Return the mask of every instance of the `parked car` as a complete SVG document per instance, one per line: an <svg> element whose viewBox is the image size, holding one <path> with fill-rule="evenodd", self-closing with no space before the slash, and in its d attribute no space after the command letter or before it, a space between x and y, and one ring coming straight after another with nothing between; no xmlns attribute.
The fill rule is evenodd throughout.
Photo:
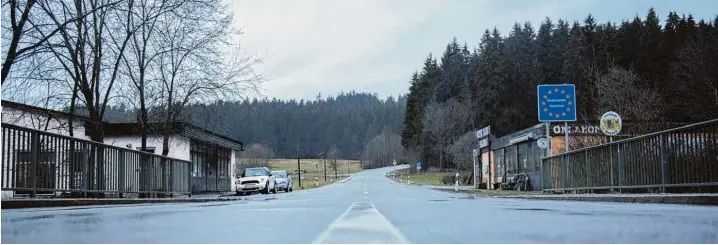
<svg viewBox="0 0 718 245"><path fill-rule="evenodd" d="M277 192L277 183L274 176L272 176L271 172L268 168L264 167L259 167L257 168L246 168L236 182L236 191L237 195L250 194L256 192L260 192L264 194L275 193Z"/></svg>
<svg viewBox="0 0 718 245"><path fill-rule="evenodd" d="M291 177L286 170L281 170L277 171L271 171L272 174L277 182L278 190L282 190L286 192L291 192L293 189L293 183Z"/></svg>

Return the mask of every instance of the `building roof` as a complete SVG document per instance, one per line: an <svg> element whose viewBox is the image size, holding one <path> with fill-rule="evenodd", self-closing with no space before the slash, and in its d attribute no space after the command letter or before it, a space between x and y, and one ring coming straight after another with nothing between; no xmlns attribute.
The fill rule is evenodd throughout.
<svg viewBox="0 0 718 245"><path fill-rule="evenodd" d="M244 143L241 141L185 122L174 122L170 127L170 133L183 135L193 139L212 143L228 147L237 150L244 150ZM24 111L40 113L52 117L64 117L68 118L72 116L78 120L89 120L89 117L62 111L54 110L20 103L6 100L2 100L2 107L11 108ZM104 127L105 135L110 136L118 136L123 135L127 136L134 135L138 135L142 133L138 123L114 123L104 122ZM147 134L157 135L161 134L163 123L151 123Z"/></svg>
<svg viewBox="0 0 718 245"><path fill-rule="evenodd" d="M186 122L172 122L169 128L171 134L179 134L196 140L208 142L228 147L237 150L244 150L244 143L239 140L196 126ZM138 123L110 123L104 122L105 135L109 136L138 135L142 133L142 130ZM148 135L158 135L162 133L163 123L151 122L147 131Z"/></svg>
<svg viewBox="0 0 718 245"><path fill-rule="evenodd" d="M2 107L12 108L25 111L38 113L46 115L50 117L66 117L68 118L72 116L78 120L85 120L89 118L86 116L80 115L76 113L74 115L68 112L50 109L45 108L16 102L6 100L2 100L1 103Z"/></svg>

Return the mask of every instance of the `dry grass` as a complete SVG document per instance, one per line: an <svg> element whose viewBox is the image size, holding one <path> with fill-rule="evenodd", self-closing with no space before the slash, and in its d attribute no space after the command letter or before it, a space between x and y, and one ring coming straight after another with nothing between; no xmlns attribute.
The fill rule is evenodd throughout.
<svg viewBox="0 0 718 245"><path fill-rule="evenodd" d="M317 183L316 181L318 178L318 186L322 186L332 182L335 173L329 159L326 160L327 176L325 182L324 175L324 159L301 159L300 161L301 169L306 171L301 174L303 189L308 189L317 187ZM298 175L295 171L297 170L297 159L272 159L268 161L271 170L287 170L292 176L294 189L302 189L299 185ZM361 171L359 161L353 160L337 160L337 173L338 175L355 173ZM339 180L343 177L339 176ZM349 162L347 167L347 161Z"/></svg>

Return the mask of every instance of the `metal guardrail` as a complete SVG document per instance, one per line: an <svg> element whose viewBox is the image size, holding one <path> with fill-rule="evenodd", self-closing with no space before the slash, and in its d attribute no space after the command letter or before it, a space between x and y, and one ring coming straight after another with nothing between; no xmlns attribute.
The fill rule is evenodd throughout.
<svg viewBox="0 0 718 245"><path fill-rule="evenodd" d="M189 195L191 191L191 162L76 138L2 123L2 166L0 173L2 191L13 191L15 195L28 195L32 197L45 194L54 196L68 194L75 197L102 196L122 197L142 194L148 197L155 197L161 195Z"/></svg>
<svg viewBox="0 0 718 245"><path fill-rule="evenodd" d="M718 119L707 121L663 131L586 148L548 157L542 159L542 184L545 191L566 191L581 190L661 188L665 193L665 188L682 187L718 186Z"/></svg>

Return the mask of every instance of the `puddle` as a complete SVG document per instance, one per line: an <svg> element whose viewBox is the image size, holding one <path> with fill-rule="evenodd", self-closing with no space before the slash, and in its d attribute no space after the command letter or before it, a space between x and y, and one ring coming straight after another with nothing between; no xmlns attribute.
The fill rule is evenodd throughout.
<svg viewBox="0 0 718 245"><path fill-rule="evenodd" d="M228 203L223 203L221 204L209 204L197 206L198 207L210 207L219 206L223 206L232 205Z"/></svg>
<svg viewBox="0 0 718 245"><path fill-rule="evenodd" d="M37 215L39 216L34 216L18 218L10 219L6 220L9 222L16 222L29 221L46 219L50 219L56 217L56 215Z"/></svg>
<svg viewBox="0 0 718 245"><path fill-rule="evenodd" d="M547 209L539 208L504 208L507 210L512 210L529 211L558 211L556 210Z"/></svg>

